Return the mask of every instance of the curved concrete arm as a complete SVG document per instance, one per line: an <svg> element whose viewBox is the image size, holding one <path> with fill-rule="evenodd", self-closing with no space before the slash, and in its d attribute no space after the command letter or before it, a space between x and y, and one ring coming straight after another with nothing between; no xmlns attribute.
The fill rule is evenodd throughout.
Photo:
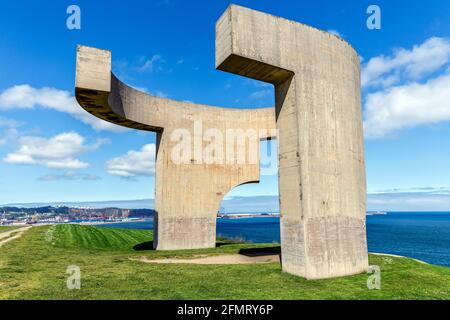
<svg viewBox="0 0 450 320"><path fill-rule="evenodd" d="M256 130L263 129L275 129L274 108L242 109L225 108L191 103L153 96L135 89L120 81L112 72L110 51L79 45L77 51L75 94L77 100L84 109L97 117L122 126L146 131L161 132L166 128L174 128L194 119L201 120L208 123L211 119L216 123L213 127L217 127L217 120L228 122L226 128L245 128L250 127ZM273 133L259 137L262 139L271 138Z"/></svg>

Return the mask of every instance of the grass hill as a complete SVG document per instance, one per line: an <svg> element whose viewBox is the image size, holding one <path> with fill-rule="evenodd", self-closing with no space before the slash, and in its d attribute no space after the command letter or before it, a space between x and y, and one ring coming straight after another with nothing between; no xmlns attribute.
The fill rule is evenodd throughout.
<svg viewBox="0 0 450 320"><path fill-rule="evenodd" d="M144 230L105 228L92 226L88 226L67 224L68 225L60 225L52 227L48 232L49 239L51 239L52 244L62 248L88 249L97 250L108 250L112 251L119 250L130 250L136 245L147 242L152 239L152 232Z"/></svg>
<svg viewBox="0 0 450 320"><path fill-rule="evenodd" d="M142 256L151 259L165 257L189 258L198 255L215 255L248 251L280 251L278 246L271 244L253 244L220 242L217 248L168 252L152 250L152 231L117 229L74 225L34 226L17 239L6 244L0 248L0 299L448 299L450 295L450 268L429 265L405 258L370 256L370 263L381 267L381 290L368 290L367 285L368 274L333 279L310 281L282 272L279 263L244 265L149 264L139 261ZM69 265L78 265L81 270L81 290L68 290L66 286L67 277L66 270Z"/></svg>

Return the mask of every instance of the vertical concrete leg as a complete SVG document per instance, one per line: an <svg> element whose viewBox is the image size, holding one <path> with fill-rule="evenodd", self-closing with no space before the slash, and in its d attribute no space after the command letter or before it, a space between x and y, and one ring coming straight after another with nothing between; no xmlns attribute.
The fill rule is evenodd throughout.
<svg viewBox="0 0 450 320"><path fill-rule="evenodd" d="M200 169L189 165L181 166L174 164L171 158L171 146L169 141L170 129L166 129L163 133L157 133L155 200L154 237L153 247L158 250L167 250L211 248L216 246L216 221L217 209L213 203L214 197L202 206L201 199L207 191L207 185L199 183L196 171Z"/></svg>
<svg viewBox="0 0 450 320"><path fill-rule="evenodd" d="M322 99L304 99L296 92L303 92L308 85L303 78L294 77L276 86L277 116L277 125L279 129L279 177L281 216L280 220L282 253L282 267L284 271L311 279L348 275L365 271L368 265L367 254L364 195L361 191L365 190L364 165L362 154L362 129L359 124L359 110L350 110L344 105L317 103ZM332 87L324 86L318 90L326 97L331 97L335 94ZM348 119L349 123L338 119Z"/></svg>
<svg viewBox="0 0 450 320"><path fill-rule="evenodd" d="M172 133L180 128L189 128L193 126L192 121L187 121L175 127L169 126L162 132L157 134L156 167L155 209L156 213L154 227L154 248L160 250L196 249L203 248L212 248L216 246L216 223L217 215L222 199L230 190L238 185L259 180L259 161L253 164L219 165L206 164L203 160L196 160L193 153L191 162L178 164L172 155L179 141L171 139ZM215 128L217 121L210 116L209 120L213 120L211 124L204 121L203 125L207 128ZM275 125L273 109L271 113L267 112L264 117ZM258 120L257 113L246 116L259 123L264 121ZM220 132L226 132L221 128Z"/></svg>
<svg viewBox="0 0 450 320"><path fill-rule="evenodd" d="M242 7L231 5L216 24L216 67L221 70L271 83L276 87L276 116L279 144L279 182L281 226L282 266L284 271L311 279L326 278L359 273L365 271L368 265L365 218L365 204L366 190L360 86L360 64L358 55L350 45L338 37L305 25Z"/></svg>

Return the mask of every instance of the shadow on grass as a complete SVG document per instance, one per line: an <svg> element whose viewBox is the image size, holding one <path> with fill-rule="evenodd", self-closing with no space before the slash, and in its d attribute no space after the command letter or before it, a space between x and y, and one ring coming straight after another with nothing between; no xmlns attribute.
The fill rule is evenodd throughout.
<svg viewBox="0 0 450 320"><path fill-rule="evenodd" d="M240 242L217 242L216 244L216 248L218 248L224 246L230 245L243 244Z"/></svg>
<svg viewBox="0 0 450 320"><path fill-rule="evenodd" d="M133 250L138 251L146 251L155 250L153 247L153 241L147 241L133 246ZM223 247L221 246L240 244L237 242L217 242L216 244L216 248Z"/></svg>
<svg viewBox="0 0 450 320"><path fill-rule="evenodd" d="M280 245L275 247L271 247L255 248L241 249L239 250L239 254L251 257L263 256L272 255L280 255L281 253L281 249Z"/></svg>
<svg viewBox="0 0 450 320"><path fill-rule="evenodd" d="M274 247L251 248L244 248L239 250L239 254L251 257L262 256L273 255L281 253L281 246L276 246ZM138 251L151 251L155 250L153 247L153 241L147 241L133 246L133 250ZM235 245L240 243L234 242L216 242L216 248L229 245Z"/></svg>
<svg viewBox="0 0 450 320"><path fill-rule="evenodd" d="M147 251L154 250L153 245L153 241L147 241L149 242L144 242L133 246L133 250L138 251Z"/></svg>

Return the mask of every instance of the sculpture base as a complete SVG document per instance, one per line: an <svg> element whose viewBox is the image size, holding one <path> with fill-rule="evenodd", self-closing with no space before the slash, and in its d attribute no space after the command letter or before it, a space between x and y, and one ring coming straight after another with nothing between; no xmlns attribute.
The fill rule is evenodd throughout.
<svg viewBox="0 0 450 320"><path fill-rule="evenodd" d="M286 218L281 218L282 270L289 273L309 279L321 279L362 273L367 271L368 265L368 258L365 219L332 216L328 217L307 218L302 221L290 220Z"/></svg>
<svg viewBox="0 0 450 320"><path fill-rule="evenodd" d="M163 218L159 215L155 213L154 228L154 249L159 250L173 250L190 249L213 248L216 246L216 217L211 218L205 217L181 217L183 216L177 217Z"/></svg>

